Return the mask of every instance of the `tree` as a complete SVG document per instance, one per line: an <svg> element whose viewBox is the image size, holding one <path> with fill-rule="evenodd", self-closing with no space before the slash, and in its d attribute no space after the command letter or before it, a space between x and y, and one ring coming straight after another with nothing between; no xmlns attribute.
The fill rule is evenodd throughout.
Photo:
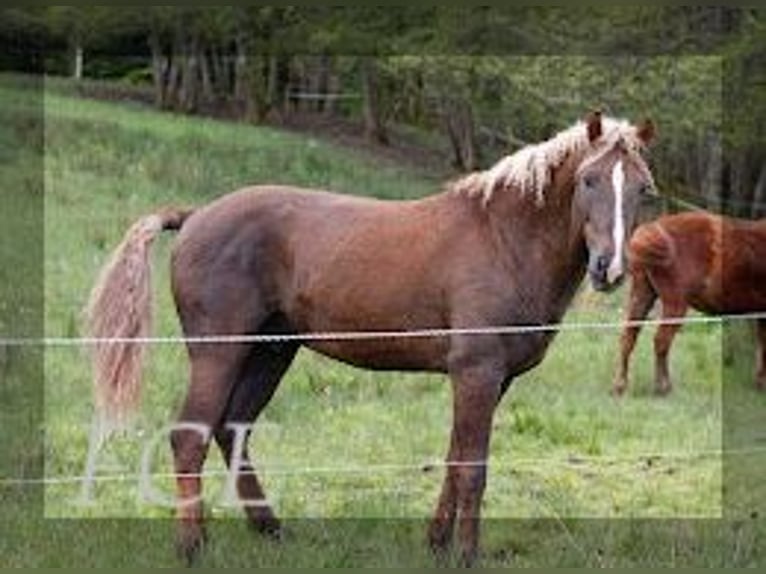
<svg viewBox="0 0 766 574"><path fill-rule="evenodd" d="M39 73L43 72L43 59L45 46L48 41L48 31L45 19L44 8L34 8L6 7L0 9L0 70L13 70Z"/></svg>
<svg viewBox="0 0 766 574"><path fill-rule="evenodd" d="M658 181L667 192L692 195L709 204L722 197L749 205L766 201L764 70L766 38L763 10L719 7L515 7L493 8L334 6L290 7L261 6L199 7L57 7L4 9L3 31L45 39L54 57L65 51L68 72L78 78L87 72L96 50L118 49L126 39L143 41L158 106L187 113L227 111L253 122L286 118L294 108L307 113L348 113L361 120L366 138L381 144L393 141L392 122L414 125L426 131L440 131L448 145L452 163L460 170L472 170L528 141L539 141L598 105L610 113L632 119L651 114L661 129L653 161ZM324 97L330 91L353 92L362 99L332 107ZM291 92L310 92L312 99L291 105ZM714 57L689 55L688 50L704 51Z"/></svg>
<svg viewBox="0 0 766 574"><path fill-rule="evenodd" d="M65 39L68 49L70 65L69 70L72 77L79 80L84 76L85 53L86 49L102 30L101 21L109 16L110 12L107 7L85 6L81 7L73 6L52 6L46 8L45 18L49 29L53 35Z"/></svg>

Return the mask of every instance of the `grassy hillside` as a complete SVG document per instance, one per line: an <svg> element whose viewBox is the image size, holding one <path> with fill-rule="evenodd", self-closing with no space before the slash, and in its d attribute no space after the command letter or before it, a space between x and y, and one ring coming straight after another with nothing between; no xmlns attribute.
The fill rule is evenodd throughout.
<svg viewBox="0 0 766 574"><path fill-rule="evenodd" d="M635 357L634 384L625 400L615 401L609 395L618 332L562 332L542 366L518 380L497 413L485 507L487 565L712 564L749 564L761 554L754 531L732 531L717 519L725 514L721 450L723 431L721 330L713 326L693 326L677 340L672 363L678 389L668 400L651 395L650 335L643 336ZM251 536L237 512L218 504L223 479L207 479L208 509L215 518L205 566L337 566L430 564L423 548L423 526L437 497L443 471L423 467L425 462L441 459L446 449L450 420L449 385L441 376L369 372L353 369L308 352L301 353L256 429L253 448L267 492L280 515L288 518L288 540L277 546ZM165 204L199 204L248 183L282 182L387 198L417 197L438 191L439 183L348 150L275 130L164 115L139 107L101 103L48 93L45 97L45 329L48 336L77 336L84 302L96 274L128 225L138 216ZM141 502L136 480L98 483L89 506L80 503L80 484L50 484L44 490L44 520L20 514L24 506L16 504L9 524L18 525L16 536L0 543L0 564L173 565L171 511ZM87 361L81 348L50 348L45 355L44 448L47 477L78 476L84 472L92 407ZM133 430L110 441L100 453L100 474L139 473L142 451L156 431L172 421L185 392L187 365L182 347L162 346L152 349L141 413ZM168 289L167 263L170 238L164 237L156 248L157 335L176 335L179 331ZM566 320L619 321L622 294L603 297L584 290ZM5 121L13 122L28 100L28 93L6 81L0 82L0 107ZM736 391L753 414L766 400L738 379ZM154 467L160 473L171 470L169 450L162 441ZM18 487L0 487L9 499L25 491ZM155 484L170 494L172 482L159 477ZM223 468L215 451L206 469Z"/></svg>

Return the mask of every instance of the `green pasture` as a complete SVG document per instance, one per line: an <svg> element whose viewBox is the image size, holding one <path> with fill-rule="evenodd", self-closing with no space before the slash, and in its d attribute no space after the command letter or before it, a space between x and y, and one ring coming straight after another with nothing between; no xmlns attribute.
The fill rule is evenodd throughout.
<svg viewBox="0 0 766 574"><path fill-rule="evenodd" d="M565 331L558 336L541 366L517 380L496 413L485 505L485 561L488 566L625 565L755 565L762 559L763 455L765 398L752 388L752 342L748 329L694 324L679 336L671 359L676 391L664 400L652 394L651 332L644 333L635 355L632 386L621 401L609 395L617 347L617 330ZM281 545L267 542L248 532L238 510L221 505L224 476L206 480L211 541L203 565L217 567L263 565L298 566L429 565L423 528L437 497L443 473L437 464L446 451L451 413L449 384L442 376L361 371L302 350L256 429L251 449L266 490L279 515L287 519L287 537ZM82 309L97 272L132 220L165 204L198 205L245 184L277 181L392 199L420 197L438 191L441 178L422 175L364 153L274 129L162 114L139 106L82 100L49 88L44 95L44 262L45 334L50 337L77 337ZM173 565L171 510L141 501L137 479L96 482L85 504L81 483L66 481L85 472L92 407L87 355L78 347L51 347L44 352L44 404L15 402L19 409L42 409L40 436L46 478L65 480L43 486L0 483L1 495L0 565ZM98 453L98 475L139 474L142 454L158 431L173 420L186 389L187 364L183 348L164 344L151 350L141 410L130 430L111 438ZM173 238L163 235L155 248L156 335L180 334L168 288L168 251ZM584 286L565 321L619 322L624 293L597 295ZM0 117L7 126L35 116L34 90L4 77L0 83ZM20 434L3 431L4 468L11 478L25 476L24 456L36 447ZM171 472L170 448L162 438L152 468L158 474ZM9 377L0 394L24 394L23 379ZM3 423L24 425L25 416L3 410ZM223 470L219 453L212 451L206 470ZM159 475L153 485L171 495L171 481ZM733 450L724 460L723 446Z"/></svg>

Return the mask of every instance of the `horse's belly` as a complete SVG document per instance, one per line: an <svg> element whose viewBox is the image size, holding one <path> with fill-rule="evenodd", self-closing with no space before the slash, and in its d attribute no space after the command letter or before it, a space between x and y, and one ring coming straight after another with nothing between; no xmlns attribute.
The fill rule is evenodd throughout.
<svg viewBox="0 0 766 574"><path fill-rule="evenodd" d="M444 370L449 341L447 337L425 337L406 335L415 331L444 325L443 312L433 289L416 280L419 289L414 292L384 271L364 273L359 269L359 274L375 280L355 281L356 276L347 273L338 275L349 278L341 282L334 276L329 280L315 283L310 289L297 290L286 306L288 318L299 333L338 334L341 340L319 340L308 342L308 347L321 353L359 367L382 370ZM375 333L393 333L393 336L376 336Z"/></svg>
<svg viewBox="0 0 766 574"><path fill-rule="evenodd" d="M725 308L720 312L727 313L755 313L766 312L766 292L759 290L754 286L740 290L736 297L730 297L725 299Z"/></svg>
<svg viewBox="0 0 766 574"><path fill-rule="evenodd" d="M350 341L316 341L306 344L309 348L327 356L358 367L376 370L400 370L446 372L447 340L431 337L425 338L374 338Z"/></svg>
<svg viewBox="0 0 766 574"><path fill-rule="evenodd" d="M708 314L724 314L766 312L766 276L751 277L744 274L727 273L718 282L709 282L701 290L689 294L689 303L696 309Z"/></svg>

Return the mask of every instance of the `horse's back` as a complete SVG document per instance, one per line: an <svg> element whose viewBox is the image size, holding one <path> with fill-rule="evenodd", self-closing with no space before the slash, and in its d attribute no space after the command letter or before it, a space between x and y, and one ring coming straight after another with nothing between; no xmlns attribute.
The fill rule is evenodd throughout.
<svg viewBox="0 0 766 574"><path fill-rule="evenodd" d="M766 309L766 225L700 211L693 211L663 216L654 221L639 226L630 242L631 265L635 272L648 274L660 297L683 297L695 308L707 313L727 313L752 311Z"/></svg>
<svg viewBox="0 0 766 574"><path fill-rule="evenodd" d="M739 219L728 219L725 223L721 241L722 245L722 287L729 300L729 312L747 312L766 311L766 221L757 222Z"/></svg>
<svg viewBox="0 0 766 574"><path fill-rule="evenodd" d="M295 331L396 330L427 326L442 327L445 315L443 291L464 244L448 239L459 232L462 237L470 236L469 226L462 225L457 206L437 195L422 200L404 201L375 200L308 189L274 186L261 186L244 189L221 197L194 213L184 224L173 251L173 291L180 312L198 317L200 309L210 309L209 315L220 316L222 310L253 308L282 313ZM414 349L419 345L409 341L407 345Z"/></svg>
<svg viewBox="0 0 766 574"><path fill-rule="evenodd" d="M266 242L273 249L276 241L284 241L302 234L325 235L334 230L338 232L354 222L386 209L386 202L306 188L271 185L262 185L243 188L220 197L195 211L193 215L187 219L176 240L174 251L178 256L192 258L196 264L207 263L209 258L220 259L227 249L257 248L259 244Z"/></svg>

